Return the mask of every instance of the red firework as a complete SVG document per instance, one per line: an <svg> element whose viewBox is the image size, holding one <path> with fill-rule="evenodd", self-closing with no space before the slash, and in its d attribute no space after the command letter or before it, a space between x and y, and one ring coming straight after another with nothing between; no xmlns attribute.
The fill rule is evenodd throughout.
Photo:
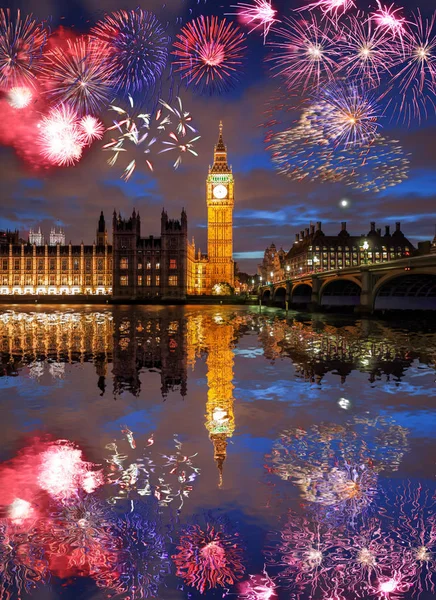
<svg viewBox="0 0 436 600"><path fill-rule="evenodd" d="M206 17L202 16L187 24L177 36L174 47L173 55L177 57L173 64L177 65L177 70L187 82L211 93L223 91L229 88L238 79L238 70L241 66L245 47L245 37L238 27L232 23L214 16Z"/></svg>
<svg viewBox="0 0 436 600"><path fill-rule="evenodd" d="M242 549L239 544L238 533L232 534L226 531L223 525L207 523L203 529L198 525L189 526L181 538L177 547L178 553L172 556L177 569L177 575L183 578L186 584L196 588L202 593L209 589L213 589L219 586L224 587L233 584L243 576L245 569L242 562Z"/></svg>

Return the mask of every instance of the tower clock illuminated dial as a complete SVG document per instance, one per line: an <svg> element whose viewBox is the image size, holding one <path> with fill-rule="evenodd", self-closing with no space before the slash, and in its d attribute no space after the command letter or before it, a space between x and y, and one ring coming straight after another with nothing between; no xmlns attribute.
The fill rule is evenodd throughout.
<svg viewBox="0 0 436 600"><path fill-rule="evenodd" d="M216 185L213 189L213 196L217 199L223 199L227 197L227 189L225 185L219 184L220 185Z"/></svg>

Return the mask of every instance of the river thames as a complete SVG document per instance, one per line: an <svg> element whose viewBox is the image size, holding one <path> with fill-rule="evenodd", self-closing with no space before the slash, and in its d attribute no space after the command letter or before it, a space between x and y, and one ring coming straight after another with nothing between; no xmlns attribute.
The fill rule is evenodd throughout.
<svg viewBox="0 0 436 600"><path fill-rule="evenodd" d="M435 496L436 452L436 322L357 319L353 316L317 315L244 307L50 307L21 305L0 312L1 465L0 470L0 599L53 599L158 598L162 600L200 598L327 600L435 598L436 530Z"/></svg>

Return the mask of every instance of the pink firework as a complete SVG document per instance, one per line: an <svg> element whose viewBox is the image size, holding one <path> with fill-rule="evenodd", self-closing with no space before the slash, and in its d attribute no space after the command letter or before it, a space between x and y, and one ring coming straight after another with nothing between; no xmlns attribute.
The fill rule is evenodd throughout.
<svg viewBox="0 0 436 600"><path fill-rule="evenodd" d="M393 4L389 7L386 5L382 5L380 0L377 0L378 10L371 15L378 27L390 33L395 38L397 35L401 40L404 33L405 24L406 22L404 17L399 16L400 8L395 9Z"/></svg>
<svg viewBox="0 0 436 600"><path fill-rule="evenodd" d="M174 64L186 82L210 93L223 91L230 87L238 77L238 70L242 64L243 53L245 49L244 34L232 23L214 16L206 17L202 16L187 24L177 36L174 46L173 54L176 58Z"/></svg>
<svg viewBox="0 0 436 600"><path fill-rule="evenodd" d="M287 19L284 26L277 29L278 40L271 43L276 53L269 60L274 63L274 68L280 76L284 78L290 91L301 87L305 90L309 87L317 87L321 83L333 79L334 74L338 67L339 52L337 45L337 33L332 23L326 19L319 23L313 14L308 19L297 19L291 18Z"/></svg>
<svg viewBox="0 0 436 600"><path fill-rule="evenodd" d="M414 117L421 119L422 114L427 112L428 107L434 110L436 103L435 91L436 79L436 32L435 27L436 13L429 19L422 18L419 11L414 17L406 31L402 45L397 44L395 66L399 69L395 76L394 82L396 86L392 89L396 90L399 86L400 100L397 105L398 113L403 115L405 120L409 121Z"/></svg>
<svg viewBox="0 0 436 600"><path fill-rule="evenodd" d="M238 600L272 600L277 598L276 585L265 570L261 574L249 575L249 579L238 584Z"/></svg>
<svg viewBox="0 0 436 600"><path fill-rule="evenodd" d="M320 9L324 14L333 16L337 17L354 8L355 6L355 0L317 0L317 1L302 7L298 10L305 10Z"/></svg>
<svg viewBox="0 0 436 600"><path fill-rule="evenodd" d="M8 102L10 105L12 107L20 110L29 106L33 99L33 94L31 89L27 87L14 87L8 91L7 96Z"/></svg>
<svg viewBox="0 0 436 600"><path fill-rule="evenodd" d="M172 556L174 562L176 566L178 576L183 578L186 584L196 588L202 593L209 589L231 585L241 578L245 570L242 561L242 551L237 533L233 534L227 532L222 524L216 524L206 523L205 528L195 525L188 527L180 539L176 554Z"/></svg>
<svg viewBox="0 0 436 600"><path fill-rule="evenodd" d="M254 0L254 4L241 3L231 6L231 8L237 8L237 13L236 14L242 23L251 27L249 34L257 29L262 27L263 31L264 43L269 32L273 24L279 22L276 18L277 10L273 8L270 0ZM229 13L230 15L235 13Z"/></svg>
<svg viewBox="0 0 436 600"><path fill-rule="evenodd" d="M91 121L89 116L79 120L77 113L72 109L62 104L60 107L50 111L49 115L44 117L38 126L40 130L39 138L41 153L52 165L59 166L67 166L72 165L79 161L82 155L84 148L88 145L95 139L100 139L102 131L102 126L97 120Z"/></svg>
<svg viewBox="0 0 436 600"><path fill-rule="evenodd" d="M393 62L393 55L394 51L391 38L384 29L374 26L374 20L366 18L364 14L359 12L354 16L350 16L343 25L341 38L339 44L341 48L341 60L339 66L339 71L348 77L357 77L373 88L380 85L382 75L387 73Z"/></svg>
<svg viewBox="0 0 436 600"><path fill-rule="evenodd" d="M88 115L79 120L79 127L82 131L82 135L87 144L90 145L93 141L102 139L105 131L103 124L99 120L92 116Z"/></svg>

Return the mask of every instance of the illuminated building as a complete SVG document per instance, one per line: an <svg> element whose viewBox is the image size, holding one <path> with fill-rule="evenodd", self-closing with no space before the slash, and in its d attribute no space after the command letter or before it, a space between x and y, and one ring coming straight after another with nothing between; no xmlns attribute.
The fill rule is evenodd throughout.
<svg viewBox="0 0 436 600"><path fill-rule="evenodd" d="M351 267L367 263L369 264L386 262L411 255L415 251L414 247L401 230L401 224L397 221L395 231L391 234L390 227L386 226L384 236L379 228L376 231L375 222L371 222L371 228L367 235L351 236L346 229L346 223L343 221L340 233L335 236L326 236L321 228L321 222L317 223L296 234L296 240L285 258L286 275L291 277L310 272L319 272Z"/></svg>
<svg viewBox="0 0 436 600"><path fill-rule="evenodd" d="M39 244L43 237L39 229L38 233L30 232L29 237L29 243L11 243L7 245L0 245L0 295L16 294L21 295L107 295L112 293L112 247L106 243L102 245L77 245L56 243L56 245ZM61 239L60 235L64 236L63 232L55 234L54 239Z"/></svg>
<svg viewBox="0 0 436 600"><path fill-rule="evenodd" d="M207 362L207 374L208 394L206 408L207 412L206 419L206 427L214 447L214 458L218 466L220 487L222 485L223 465L226 458L227 438L232 437L235 427L235 423L233 406L234 402L233 393L233 373L234 357L232 348L234 336L234 327L232 323L223 322L220 315L215 315L214 319L210 321L204 329L204 343L208 351Z"/></svg>
<svg viewBox="0 0 436 600"><path fill-rule="evenodd" d="M130 219L124 219L114 211L113 218L113 243L114 261L113 284L113 297L118 300L147 300L180 301L186 300L187 280L187 218L186 211L182 211L180 220L170 220L166 212L162 210L161 221L161 238L152 237L141 238L141 228L140 215L134 210Z"/></svg>
<svg viewBox="0 0 436 600"><path fill-rule="evenodd" d="M39 246L43 246L44 244L44 239L40 226L37 232L32 229L30 229L29 234L29 244Z"/></svg>
<svg viewBox="0 0 436 600"><path fill-rule="evenodd" d="M228 165L227 150L223 140L223 126L220 122L218 143L214 147L214 163L209 169L206 185L206 195L208 214L208 251L206 256L197 250L194 243L188 245L188 294L225 294L228 287L234 288L233 233L234 180L231 166Z"/></svg>
<svg viewBox="0 0 436 600"><path fill-rule="evenodd" d="M278 251L274 243L265 250L263 261L258 267L258 274L262 279L263 282L270 281L274 278L274 280L278 280L280 281L284 279L285 271L284 261L287 253L281 247ZM273 278L271 275L273 272Z"/></svg>
<svg viewBox="0 0 436 600"><path fill-rule="evenodd" d="M52 228L50 232L49 243L50 246L63 245L65 245L65 232L60 227L59 231L56 231L56 228Z"/></svg>

